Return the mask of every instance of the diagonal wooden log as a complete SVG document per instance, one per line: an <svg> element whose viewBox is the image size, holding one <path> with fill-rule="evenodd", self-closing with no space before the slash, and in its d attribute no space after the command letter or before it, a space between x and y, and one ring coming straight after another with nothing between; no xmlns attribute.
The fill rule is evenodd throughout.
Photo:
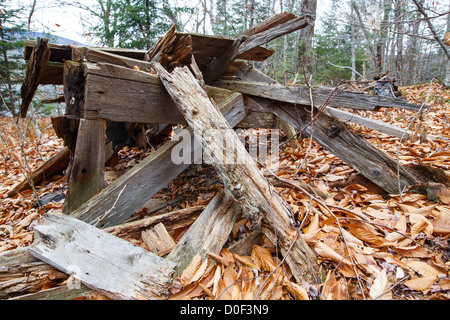
<svg viewBox="0 0 450 320"><path fill-rule="evenodd" d="M129 217L145 205L148 200L193 163L197 163L195 157L192 162L175 164L172 160L172 153L184 142L172 140L167 142L137 165L128 171L113 183L79 207L78 209L68 214L88 223L93 224L100 228L109 227L122 223ZM237 125L245 116L245 112L241 94L233 95L222 101L219 107L233 126ZM189 144L193 149L194 145L192 136L190 136Z"/></svg>
<svg viewBox="0 0 450 320"><path fill-rule="evenodd" d="M238 56L256 47L267 43L279 37L305 27L308 23L307 19L303 16L298 18L294 15L285 13L269 18L270 22L263 22L247 33L243 33L235 38L233 44L223 51L208 64L204 72L204 80L206 84L210 84L221 75Z"/></svg>
<svg viewBox="0 0 450 320"><path fill-rule="evenodd" d="M113 299L147 299L158 300L167 298L175 263L159 257L154 254L74 218L64 215L49 214L34 228L35 242L30 249L32 255L62 271L73 276L91 289L97 290Z"/></svg>
<svg viewBox="0 0 450 320"><path fill-rule="evenodd" d="M267 230L272 230L277 239L272 238L278 244L288 263L295 278L299 281L306 281L310 283L315 283L319 280L317 275L318 269L316 259L314 254L301 237L296 237L292 225L293 221L291 209L275 191L265 178L223 116L219 113L197 81L187 67L175 68L170 74L159 62L153 62L153 66L170 95L192 128L199 128L203 132L210 129L214 134L196 137L202 145L211 155L214 165L226 188L243 207L244 215L256 224L264 217L267 222ZM233 142L236 152L231 158L231 164L225 162L221 155L223 151L223 144L219 142L218 135L225 136L226 142ZM236 164L236 158L240 158L243 164Z"/></svg>

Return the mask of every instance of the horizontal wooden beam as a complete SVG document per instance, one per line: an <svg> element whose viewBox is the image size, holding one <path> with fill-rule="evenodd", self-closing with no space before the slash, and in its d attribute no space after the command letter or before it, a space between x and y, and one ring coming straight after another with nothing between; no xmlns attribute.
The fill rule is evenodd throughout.
<svg viewBox="0 0 450 320"><path fill-rule="evenodd" d="M329 99L335 88L322 86L312 86L312 96L315 106L319 107L327 101L327 106L332 107L340 107L364 110L376 110L382 107L392 108L393 107L415 110L419 110L421 105L409 103L405 100L361 93L352 91L344 91ZM217 80L212 85L247 94L289 103L307 105L311 105L310 92L308 87L304 85L292 86L284 86L280 84L272 84L257 82L236 81L226 80Z"/></svg>
<svg viewBox="0 0 450 320"><path fill-rule="evenodd" d="M142 71L105 63L83 63L84 73L86 78L83 116L87 119L101 119L113 121L121 121L143 123L174 124L186 124L185 119L168 94L157 75ZM218 105L232 96L232 91L207 85L207 93ZM244 121L243 125L253 125L252 118L246 123Z"/></svg>
<svg viewBox="0 0 450 320"><path fill-rule="evenodd" d="M414 133L411 131L382 121L360 116L356 114L334 108L327 107L326 112L335 117L346 122L350 122L356 124L393 136L401 138L402 137L407 141ZM432 138L434 137L428 134L427 138Z"/></svg>

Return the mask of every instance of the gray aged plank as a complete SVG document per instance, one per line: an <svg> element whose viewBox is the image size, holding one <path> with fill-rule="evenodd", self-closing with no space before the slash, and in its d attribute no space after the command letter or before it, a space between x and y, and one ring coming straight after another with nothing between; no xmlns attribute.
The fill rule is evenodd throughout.
<svg viewBox="0 0 450 320"><path fill-rule="evenodd" d="M175 264L143 249L74 218L64 215L47 214L41 223L35 226L35 243L29 248L32 255L79 280L88 287L98 291L113 299L165 299L168 295L168 289L171 284L171 275L175 267Z"/></svg>

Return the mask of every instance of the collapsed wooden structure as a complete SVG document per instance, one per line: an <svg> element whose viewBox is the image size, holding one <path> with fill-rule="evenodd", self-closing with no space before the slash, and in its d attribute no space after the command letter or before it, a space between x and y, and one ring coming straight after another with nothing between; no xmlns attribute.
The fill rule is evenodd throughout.
<svg viewBox="0 0 450 320"><path fill-rule="evenodd" d="M143 124L155 125L152 135L161 134L178 124L211 129L254 128L277 128L282 121L293 129L293 135L300 133L310 136L314 127L313 139L388 193L399 193L398 189L417 184L420 180L410 169L405 168L353 132L348 125L339 119L351 115L334 107L368 110L395 107L417 110L421 107L396 98L383 97L345 90L340 92L325 86L284 86L253 68L247 61L264 61L274 52L261 46L272 40L306 26L308 19L283 12L232 39L222 37L179 33L173 28L148 51L140 50L64 46L49 44L43 39L25 46L25 56L28 61L27 75L22 96L21 116L25 116L35 90L39 84L63 84L66 115L52 119L55 130L67 146L58 157L67 167L68 188L64 208L65 216L48 215L35 229L35 242L26 254L21 251L20 258L9 259L10 266L24 261L37 263L37 258L83 282L82 290L63 293L71 297L91 289L99 291L114 299L166 299L172 278L184 269L196 253L219 252L226 240L236 218L240 212L279 247L296 280L316 284L319 280L315 255L301 237L295 236L296 224L291 210L254 163L222 165L217 161L214 165L224 185L225 192L217 194L177 244L172 244L164 253L171 252L164 258L137 248L104 231L130 230L120 226L152 197L187 168L189 164L174 164L171 159L172 152L180 142L173 140L167 142L109 186L104 188L104 162L114 150L105 141L105 123L118 122L130 123L129 135ZM213 139L204 138L200 143L213 157L221 152L221 146ZM234 133L226 138L236 142L238 156L245 158L251 157ZM148 236L155 241L160 241L165 230L163 225L160 231L153 229ZM380 123L368 122L369 126L385 127ZM8 194L13 194L26 186L22 185ZM311 103L315 108L311 118Z"/></svg>

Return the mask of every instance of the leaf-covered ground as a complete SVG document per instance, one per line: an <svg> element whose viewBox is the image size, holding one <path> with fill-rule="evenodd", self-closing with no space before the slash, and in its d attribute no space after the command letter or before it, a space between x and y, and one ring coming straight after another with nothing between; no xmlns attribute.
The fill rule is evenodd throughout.
<svg viewBox="0 0 450 320"><path fill-rule="evenodd" d="M440 194L433 202L426 195L405 191L401 196L381 194L379 189L359 179L355 171L336 157L305 137L295 146L288 144L280 150L280 165L277 175L286 179L305 182L329 194L329 199L322 201L316 200L294 188L276 188L290 205L301 226L304 238L317 255L322 279L320 285L296 282L275 246L264 236L246 256L231 253L228 247L251 232L245 219L239 217L221 254L210 254L203 261L198 254L179 278L179 285L171 289L173 299L449 299L450 282L449 269L450 198L448 192ZM33 224L47 212L61 212L63 201L60 196L40 207L36 205L34 193L31 189L9 198L4 195L12 186L23 178L23 173L34 169L62 149L62 141L56 138L49 119L38 119L41 137L30 123L20 123L21 133L11 119L0 118L1 141L0 186L0 252L30 245L33 241ZM383 109L378 112L354 112L361 115L383 121L418 132L418 139L414 141L397 138L355 125L351 126L377 147L398 160L400 164L428 164L441 169L450 177L450 91L437 84L401 88L405 98L416 103L426 103L430 108L417 117L415 112L395 109ZM156 206L157 214L197 205L205 206L222 186L212 167L196 165L187 170L154 197L153 202L135 214L133 220L147 216ZM151 153L127 147L119 153L117 161L106 168L105 184L110 183ZM42 198L64 194L66 186L64 175L48 177L44 184L37 186L37 192ZM147 248L139 233L120 236L137 245ZM190 226L170 232L176 242ZM101 299L102 295L95 293L86 299ZM60 285L55 281L45 287ZM425 134L432 138L423 141Z"/></svg>

